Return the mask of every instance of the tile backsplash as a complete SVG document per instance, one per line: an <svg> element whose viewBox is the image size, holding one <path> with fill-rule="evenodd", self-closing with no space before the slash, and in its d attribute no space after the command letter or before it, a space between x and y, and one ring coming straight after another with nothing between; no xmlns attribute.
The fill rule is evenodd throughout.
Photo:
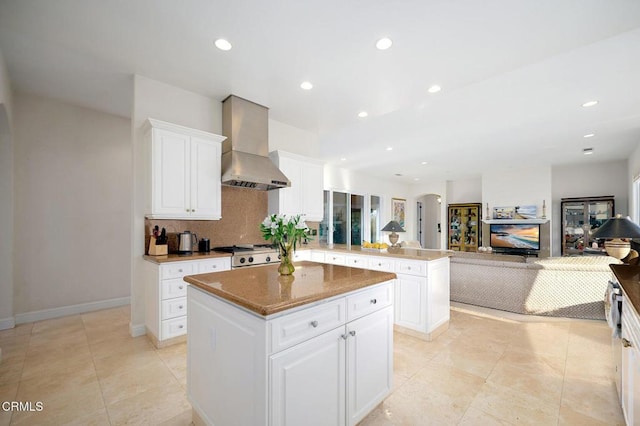
<svg viewBox="0 0 640 426"><path fill-rule="evenodd" d="M265 242L259 230L259 225L267 215L268 209L268 192L250 189L222 186L221 196L222 208L222 218L216 221L198 220L169 220L145 219L145 246L148 251L148 244L153 227L157 225L160 229L165 228L169 237L169 252L175 252L177 248L177 234L188 230L196 234L198 239L203 238L209 238L211 248L236 244L256 244ZM308 223L310 228L317 229L319 223ZM197 251L197 245L193 248Z"/></svg>

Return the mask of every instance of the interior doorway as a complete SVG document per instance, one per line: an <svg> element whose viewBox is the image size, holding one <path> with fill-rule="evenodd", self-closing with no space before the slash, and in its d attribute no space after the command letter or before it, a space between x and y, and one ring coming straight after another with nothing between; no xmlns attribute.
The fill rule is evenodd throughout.
<svg viewBox="0 0 640 426"><path fill-rule="evenodd" d="M441 196L437 194L426 194L417 198L416 210L417 226L417 233L416 238L424 248L433 249L441 249Z"/></svg>

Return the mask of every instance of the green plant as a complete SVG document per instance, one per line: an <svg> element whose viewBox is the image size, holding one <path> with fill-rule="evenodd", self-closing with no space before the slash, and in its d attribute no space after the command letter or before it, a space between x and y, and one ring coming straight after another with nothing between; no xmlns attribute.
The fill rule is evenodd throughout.
<svg viewBox="0 0 640 426"><path fill-rule="evenodd" d="M310 241L309 233L309 229L304 221L299 215L290 216L273 214L266 217L260 225L260 229L265 240L271 241L279 246L281 250L287 250L287 246L293 245L294 251L298 242L303 238Z"/></svg>

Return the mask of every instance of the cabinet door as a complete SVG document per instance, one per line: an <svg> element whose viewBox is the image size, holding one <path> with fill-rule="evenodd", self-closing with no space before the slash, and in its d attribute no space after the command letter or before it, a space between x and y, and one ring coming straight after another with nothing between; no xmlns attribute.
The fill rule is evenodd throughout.
<svg viewBox="0 0 640 426"><path fill-rule="evenodd" d="M346 376L345 367L345 327L342 326L270 357L270 392L271 396L270 425L316 425L321 426L344 425L346 420L345 407Z"/></svg>
<svg viewBox="0 0 640 426"><path fill-rule="evenodd" d="M280 157L279 162L279 168L291 182L291 186L287 188L278 189L279 203L279 214L296 215L304 213L302 210L302 204L301 200L303 189L302 177L300 164L296 161L292 159L284 157Z"/></svg>
<svg viewBox="0 0 640 426"><path fill-rule="evenodd" d="M395 289L395 299L394 303L395 309L395 324L418 331L426 332L426 294L427 278L402 274L397 274Z"/></svg>
<svg viewBox="0 0 640 426"><path fill-rule="evenodd" d="M189 164L190 160L189 147L189 137L181 134L161 129L154 129L152 139L152 215L169 215L174 218L182 218L189 217L190 212L188 187L189 183Z"/></svg>
<svg viewBox="0 0 640 426"><path fill-rule="evenodd" d="M314 221L322 221L324 214L323 196L324 182L324 168L322 164L305 164L301 172L303 180L302 201L302 211L305 215L305 220Z"/></svg>
<svg viewBox="0 0 640 426"><path fill-rule="evenodd" d="M221 204L220 181L221 172L220 168L221 156L219 143L193 137L192 136L190 153L191 157L190 194L190 212L192 218L213 219L220 219L221 215Z"/></svg>
<svg viewBox="0 0 640 426"><path fill-rule="evenodd" d="M391 306L356 320L347 325L348 336L347 341L347 416L349 425L354 425L362 419L391 392L393 376L393 318Z"/></svg>

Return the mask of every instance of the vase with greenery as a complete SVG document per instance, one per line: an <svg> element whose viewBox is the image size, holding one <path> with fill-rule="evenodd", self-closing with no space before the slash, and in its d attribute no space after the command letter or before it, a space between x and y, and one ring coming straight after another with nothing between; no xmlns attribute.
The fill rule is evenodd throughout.
<svg viewBox="0 0 640 426"><path fill-rule="evenodd" d="M309 229L304 221L299 215L290 216L273 214L266 217L260 225L260 229L263 235L264 239L270 241L278 246L280 254L280 264L278 271L280 275L291 275L295 270L293 263L293 255L296 249L297 243L303 239L309 240Z"/></svg>

